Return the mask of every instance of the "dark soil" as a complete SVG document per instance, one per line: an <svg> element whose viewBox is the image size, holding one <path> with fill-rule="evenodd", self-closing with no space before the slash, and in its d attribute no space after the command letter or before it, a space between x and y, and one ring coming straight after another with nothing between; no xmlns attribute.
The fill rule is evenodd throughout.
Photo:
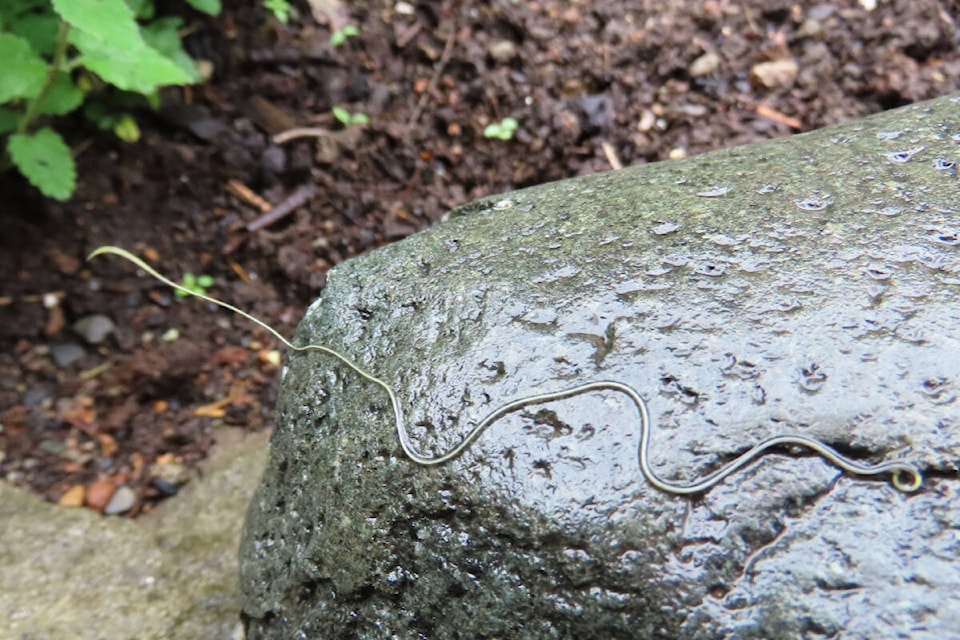
<svg viewBox="0 0 960 640"><path fill-rule="evenodd" d="M210 291L290 335L307 305L320 294L330 266L425 228L449 209L478 197L543 182L787 135L953 92L960 87L958 5L946 0L892 0L810 3L763 0L686 2L681 0L359 2L317 1L331 10L318 23L305 3L290 25L279 25L251 2L231 2L217 20L195 18L188 44L194 56L214 64L209 84L166 93L162 111L142 116L143 140L130 146L97 134L77 121L64 130L80 153L80 188L68 204L45 201L14 175L0 178L0 477L57 501L71 488L101 480L133 487L139 499L134 515L175 492L175 483L154 478L162 466L190 466L208 453L221 423L257 430L270 427L277 388L276 339L248 322L196 300L183 300L114 257L85 264L86 253L102 244L117 244L145 257L168 275L207 274L217 279ZM101 344L89 344L72 328L77 319L104 313L117 327ZM520 126L510 141L484 138L484 126L508 116ZM334 104L369 115L370 124L343 128L330 113ZM255 231L265 210L243 188L290 214ZM347 23L359 26L360 36L332 49L330 30ZM277 144L271 137L296 127L315 127L314 134ZM83 352L76 361L58 364L57 360L79 346Z"/></svg>

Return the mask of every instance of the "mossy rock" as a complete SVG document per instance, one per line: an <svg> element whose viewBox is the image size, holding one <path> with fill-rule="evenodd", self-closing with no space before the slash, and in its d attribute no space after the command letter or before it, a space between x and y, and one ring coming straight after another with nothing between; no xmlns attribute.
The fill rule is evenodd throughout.
<svg viewBox="0 0 960 640"><path fill-rule="evenodd" d="M605 378L628 383L646 399L652 416L651 462L657 473L677 483L703 476L766 437L791 432L824 441L865 464L900 458L918 464L927 476L922 490L906 495L884 480L849 476L819 457L786 450L769 455L697 498L681 497L651 488L637 467L637 413L622 395L600 392L526 408L501 419L453 463L427 469L406 459L398 444L387 394L331 358L317 353L292 353L286 368L268 470L248 514L241 551L241 581L248 638L646 638L949 637L960 634L960 562L957 464L960 457L960 186L955 172L960 145L960 98L948 97L788 139L545 185L467 204L432 229L336 268L298 330L296 343L324 343L340 350L395 388L416 448L433 455L455 445L483 415L516 398Z"/></svg>

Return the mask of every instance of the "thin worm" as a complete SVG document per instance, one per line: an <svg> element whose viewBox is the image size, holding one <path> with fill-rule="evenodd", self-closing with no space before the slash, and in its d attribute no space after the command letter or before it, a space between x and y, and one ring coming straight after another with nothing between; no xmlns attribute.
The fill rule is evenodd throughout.
<svg viewBox="0 0 960 640"><path fill-rule="evenodd" d="M103 254L113 254L128 260L154 278L175 289L225 308L251 321L268 331L289 349L300 352L317 351L334 357L363 378L382 388L389 398L393 410L396 434L404 454L414 463L424 466L438 466L454 460L476 441L489 426L501 418L526 406L546 403L596 391L615 391L625 394L636 407L640 420L640 440L638 455L640 469L646 481L660 491L677 495L688 495L706 492L772 448L787 445L800 446L809 449L845 472L861 476L891 475L891 483L897 489L906 493L917 491L923 485L923 476L918 466L902 461L887 461L872 465L862 464L843 455L833 448L817 440L797 435L783 435L767 438L710 474L688 484L679 484L661 478L653 469L649 460L651 422L646 402L634 388L622 382L602 380L586 383L558 391L526 396L504 404L487 415L457 444L445 452L434 456L424 456L415 448L405 427L403 413L397 394L391 386L334 349L320 345L296 346L263 321L227 303L187 288L167 278L132 253L114 246L102 246L88 255L88 260Z"/></svg>

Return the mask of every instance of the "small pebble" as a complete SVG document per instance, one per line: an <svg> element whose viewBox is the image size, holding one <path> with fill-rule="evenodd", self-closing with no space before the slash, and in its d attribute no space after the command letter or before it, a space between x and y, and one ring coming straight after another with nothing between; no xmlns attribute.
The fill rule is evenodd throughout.
<svg viewBox="0 0 960 640"><path fill-rule="evenodd" d="M67 445L61 440L44 439L39 443L38 448L43 451L55 455L62 455L67 449Z"/></svg>
<svg viewBox="0 0 960 640"><path fill-rule="evenodd" d="M750 80L754 86L771 89L779 87L787 87L793 84L799 72L799 65L794 59L783 59L756 64L750 71Z"/></svg>
<svg viewBox="0 0 960 640"><path fill-rule="evenodd" d="M38 385L27 389L23 396L23 403L28 407L39 407L43 405L45 401L53 395L54 391L52 388L46 385Z"/></svg>
<svg viewBox="0 0 960 640"><path fill-rule="evenodd" d="M55 363L62 368L68 367L82 358L85 354L83 347L74 343L67 343L65 344L59 344L51 346L51 354Z"/></svg>
<svg viewBox="0 0 960 640"><path fill-rule="evenodd" d="M164 495L167 496L173 496L177 494L179 490L179 486L158 477L152 479L152 485Z"/></svg>
<svg viewBox="0 0 960 640"><path fill-rule="evenodd" d="M92 509L102 512L110 502L116 490L116 486L111 482L103 480L99 480L92 483L87 487L85 499L85 504Z"/></svg>
<svg viewBox="0 0 960 640"><path fill-rule="evenodd" d="M285 173L287 166L287 161L286 152L279 146L273 145L266 148L261 156L261 167L271 173L279 175Z"/></svg>
<svg viewBox="0 0 960 640"><path fill-rule="evenodd" d="M73 326L74 331L82 337L87 343L95 345L100 344L115 330L115 326L111 319L105 315L101 314L93 314L82 318L76 322Z"/></svg>
<svg viewBox="0 0 960 640"><path fill-rule="evenodd" d="M688 74L694 78L709 75L718 69L721 61L720 56L716 53L711 51L702 55L693 61L688 68Z"/></svg>
<svg viewBox="0 0 960 640"><path fill-rule="evenodd" d="M168 483L175 485L182 485L188 482L190 478L190 474L187 468L183 465L177 462L158 462L150 466L150 474L156 479L160 479Z"/></svg>
<svg viewBox="0 0 960 640"><path fill-rule="evenodd" d="M124 513L128 511L134 507L137 501L136 493L128 486L122 484L116 491L103 511L105 515L116 515Z"/></svg>
<svg viewBox="0 0 960 640"><path fill-rule="evenodd" d="M637 125L637 130L641 132L649 132L654 126L656 122L656 116L650 109L645 109L642 113L641 117Z"/></svg>
<svg viewBox="0 0 960 640"><path fill-rule="evenodd" d="M509 40L500 40L493 43L488 46L488 53L495 61L503 63L507 62L516 56L517 52L515 44Z"/></svg>

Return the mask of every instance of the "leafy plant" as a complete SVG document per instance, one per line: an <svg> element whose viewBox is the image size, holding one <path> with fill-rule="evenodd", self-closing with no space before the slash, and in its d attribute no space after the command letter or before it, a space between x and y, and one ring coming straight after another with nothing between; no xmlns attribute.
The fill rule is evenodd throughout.
<svg viewBox="0 0 960 640"><path fill-rule="evenodd" d="M197 276L189 272L184 272L182 282L182 289L175 289L174 294L178 297L186 297L194 293L202 295L206 295L207 289L214 285L215 281L213 277L205 274Z"/></svg>
<svg viewBox="0 0 960 640"><path fill-rule="evenodd" d="M332 110L334 117L346 127L353 125L360 125L369 123L370 119L368 115L362 112L352 113L340 106L335 106Z"/></svg>
<svg viewBox="0 0 960 640"><path fill-rule="evenodd" d="M512 139L518 127L518 122L515 118L509 117L505 117L500 122L487 125L482 132L485 138L496 138L502 140L507 141Z"/></svg>
<svg viewBox="0 0 960 640"><path fill-rule="evenodd" d="M14 166L47 197L65 200L71 196L76 184L76 167L68 145L49 124L50 120L84 107L83 113L99 127L111 130L120 138L131 142L139 138L139 129L128 109L156 103L160 87L193 83L201 80L195 64L182 48L179 31L184 23L177 17L155 17L154 0L1 0L0 5L0 59L5 67L0 77L0 172ZM220 0L186 0L193 8L211 15L220 11Z"/></svg>
<svg viewBox="0 0 960 640"><path fill-rule="evenodd" d="M331 35L330 42L332 47L337 48L344 44L348 38L359 36L359 29L354 25L350 25L348 24L339 30L332 33Z"/></svg>
<svg viewBox="0 0 960 640"><path fill-rule="evenodd" d="M288 0L264 0L263 6L270 11L279 22L286 24L289 22L292 7Z"/></svg>

